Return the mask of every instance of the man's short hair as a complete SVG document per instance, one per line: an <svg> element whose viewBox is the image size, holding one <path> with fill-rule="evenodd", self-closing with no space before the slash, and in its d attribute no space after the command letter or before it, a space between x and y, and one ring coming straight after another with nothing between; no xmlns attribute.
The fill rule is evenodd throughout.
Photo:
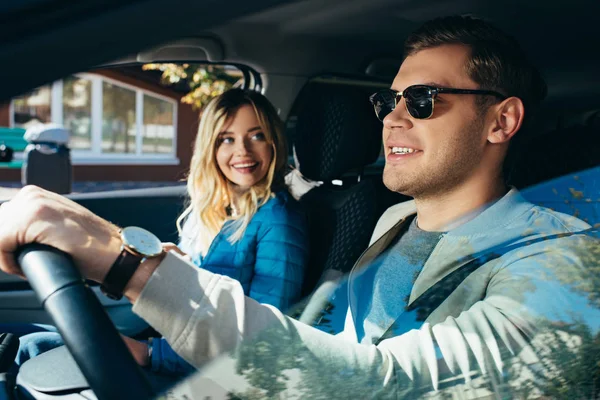
<svg viewBox="0 0 600 400"><path fill-rule="evenodd" d="M411 34L405 42L404 58L423 50L450 44L461 44L467 46L471 49L470 57L465 67L469 77L483 89L497 91L509 97L516 96L524 102L526 120L534 112L545 97L547 92L547 86L539 72L528 60L515 38L507 34L484 20L468 16L449 16L435 19L427 22ZM478 96L479 104L483 106L497 100L488 96Z"/></svg>
<svg viewBox="0 0 600 400"><path fill-rule="evenodd" d="M507 96L520 98L525 108L525 118L521 132L512 139L502 167L505 183L510 184L515 160L520 156L518 143L527 139L531 117L536 112L547 93L547 86L539 71L530 62L516 39L484 20L469 16L448 16L428 21L410 35L405 41L404 58L423 50L451 44L467 45L471 50L470 56L465 66L467 74L481 89L497 91ZM476 104L482 113L491 105L499 100L493 96L477 96Z"/></svg>

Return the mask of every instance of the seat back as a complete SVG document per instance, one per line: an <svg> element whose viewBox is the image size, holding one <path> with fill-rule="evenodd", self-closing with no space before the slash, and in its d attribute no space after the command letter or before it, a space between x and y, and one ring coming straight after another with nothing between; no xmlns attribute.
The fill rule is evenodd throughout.
<svg viewBox="0 0 600 400"><path fill-rule="evenodd" d="M519 152L519 157L515 165L513 184L521 190L525 198L534 203L580 218L592 225L600 224L600 129L592 125L578 125L568 128L558 129L530 140Z"/></svg>
<svg viewBox="0 0 600 400"><path fill-rule="evenodd" d="M300 199L309 217L310 257L302 294L307 295L313 290L326 271L348 272L361 254L367 247L376 222L388 205L382 201L386 189L379 178L367 179L362 178L362 170L377 159L381 146L381 123L376 118L368 101L368 90L361 87L351 87L332 84L310 83L303 89L294 107L296 111L295 127L290 134L299 170L307 179L324 182L321 186L312 189Z"/></svg>

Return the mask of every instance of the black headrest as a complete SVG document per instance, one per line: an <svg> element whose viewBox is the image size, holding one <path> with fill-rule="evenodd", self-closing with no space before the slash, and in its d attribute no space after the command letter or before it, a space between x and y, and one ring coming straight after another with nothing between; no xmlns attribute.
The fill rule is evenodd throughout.
<svg viewBox="0 0 600 400"><path fill-rule="evenodd" d="M368 100L369 91L363 87L348 86L312 82L306 85L301 92L295 105L296 126L290 134L301 173L311 180L330 181L353 169L362 168L376 160L380 151L382 124L378 121Z"/></svg>
<svg viewBox="0 0 600 400"><path fill-rule="evenodd" d="M513 175L512 183L519 188L523 188L571 173L594 167L600 165L600 129L592 126L579 125L567 128L558 129L531 139L518 152Z"/></svg>

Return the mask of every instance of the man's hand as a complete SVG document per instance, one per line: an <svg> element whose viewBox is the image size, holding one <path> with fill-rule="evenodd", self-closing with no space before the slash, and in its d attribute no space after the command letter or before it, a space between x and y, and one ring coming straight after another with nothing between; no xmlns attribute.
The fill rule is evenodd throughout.
<svg viewBox="0 0 600 400"><path fill-rule="evenodd" d="M23 275L15 260L15 251L24 245L32 243L39 243L49 245L71 255L77 267L86 278L101 282L120 252L121 240L117 227L92 213L87 209L60 195L32 186L24 188L11 200L0 205L0 270L12 274Z"/></svg>
<svg viewBox="0 0 600 400"><path fill-rule="evenodd" d="M148 348L147 344L128 337L127 336L121 335L121 336L135 360L140 366L145 367L149 365L150 363Z"/></svg>

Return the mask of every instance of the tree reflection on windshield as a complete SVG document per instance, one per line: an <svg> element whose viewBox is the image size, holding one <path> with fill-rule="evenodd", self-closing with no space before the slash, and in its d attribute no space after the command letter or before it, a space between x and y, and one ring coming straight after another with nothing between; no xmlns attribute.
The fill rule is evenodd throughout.
<svg viewBox="0 0 600 400"><path fill-rule="evenodd" d="M337 306L335 299L347 291L348 280L342 279L333 298L321 299L322 308L313 321L320 333L299 322L281 317L274 312L273 321L251 339L246 337L227 356L235 366L235 371L215 370L209 365L201 369L201 375L214 381L229 391L229 399L322 399L375 398L379 399L418 398L456 399L465 398L529 399L540 398L597 398L600 394L600 245L598 229L593 228L582 233L547 232L540 236L524 230L519 239L503 240L501 231L495 246L486 248L488 242L457 240L456 259L443 261L451 264L450 272L410 299L400 316L390 316L395 322L375 344L356 345L351 314L347 316L347 305ZM577 190L577 201L597 207L598 200L585 191ZM347 322L345 331L331 321L343 321ZM391 292L389 301L399 301ZM551 188L562 195L566 190ZM351 279L361 279L359 272ZM233 385L235 379L244 383Z"/></svg>

